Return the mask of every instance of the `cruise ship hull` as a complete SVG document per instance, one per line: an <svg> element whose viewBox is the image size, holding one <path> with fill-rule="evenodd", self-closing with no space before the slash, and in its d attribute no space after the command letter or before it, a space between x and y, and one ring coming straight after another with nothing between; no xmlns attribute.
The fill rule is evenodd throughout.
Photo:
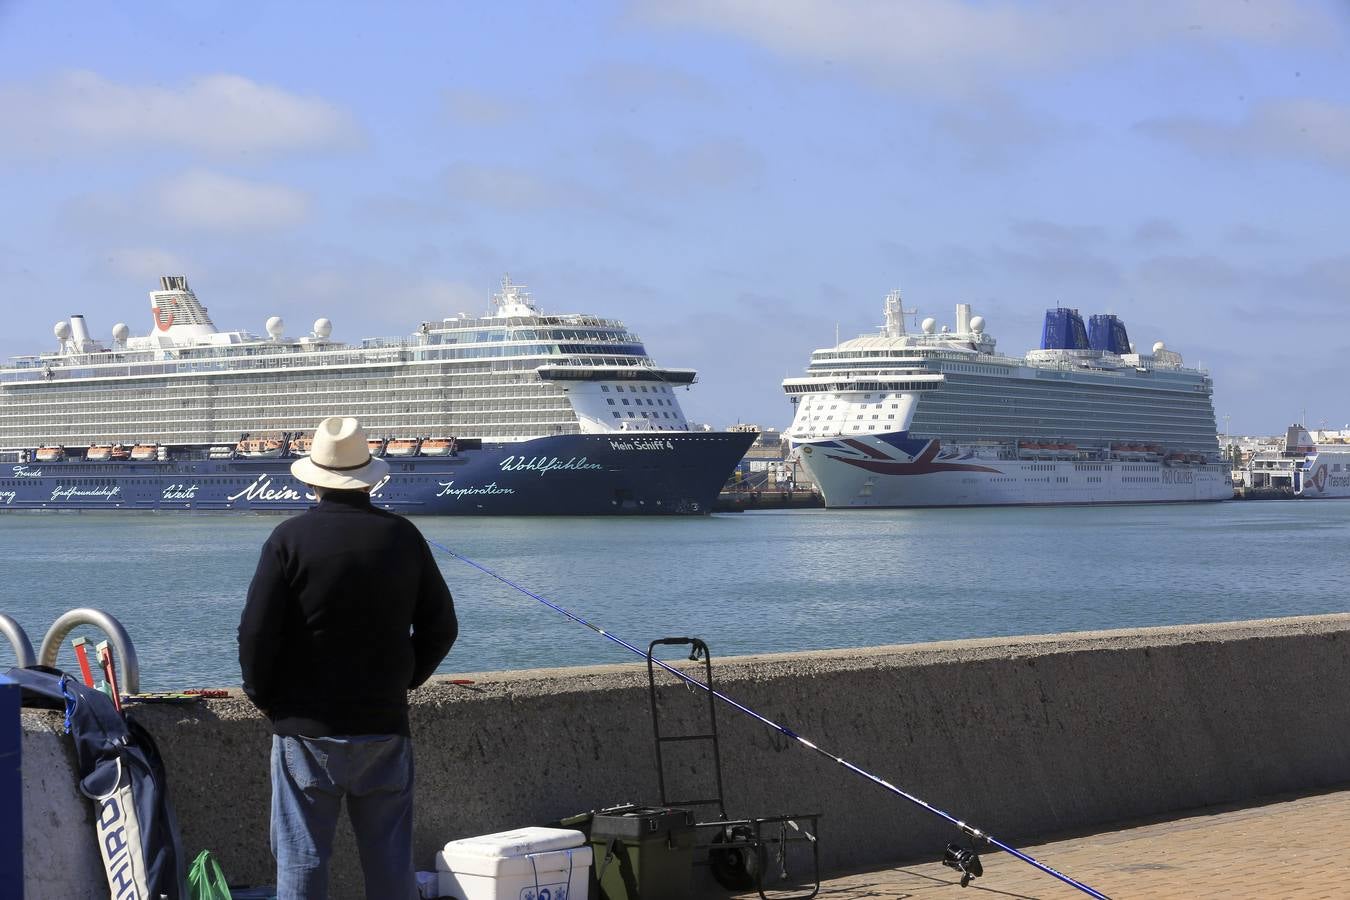
<svg viewBox="0 0 1350 900"><path fill-rule="evenodd" d="M726 478L756 437L753 433L636 432L595 435L568 435L492 444L442 457L389 458L390 475L373 493L375 505L407 515L680 515L709 513ZM289 475L290 459L174 459L149 461L103 461L9 462L0 467L0 510L137 510L283 512L306 509L316 501L311 491Z"/></svg>
<svg viewBox="0 0 1350 900"><path fill-rule="evenodd" d="M878 508L1202 502L1232 499L1233 490L1228 470L1220 464L1172 464L1160 461L1097 461L1041 459L1004 459L942 448L938 441L911 438L904 432L798 443L799 460L820 489L826 508Z"/></svg>

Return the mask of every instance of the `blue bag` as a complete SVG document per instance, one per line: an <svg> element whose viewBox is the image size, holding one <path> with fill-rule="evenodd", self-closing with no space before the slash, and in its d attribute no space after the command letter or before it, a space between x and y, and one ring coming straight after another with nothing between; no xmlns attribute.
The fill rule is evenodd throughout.
<svg viewBox="0 0 1350 900"><path fill-rule="evenodd" d="M7 675L22 686L25 706L65 709L67 731L74 739L81 793L94 802L97 839L112 900L185 900L185 867L176 819L168 796L166 775L161 757L151 734L137 722L122 718L107 695L54 668L36 666L10 669Z"/></svg>

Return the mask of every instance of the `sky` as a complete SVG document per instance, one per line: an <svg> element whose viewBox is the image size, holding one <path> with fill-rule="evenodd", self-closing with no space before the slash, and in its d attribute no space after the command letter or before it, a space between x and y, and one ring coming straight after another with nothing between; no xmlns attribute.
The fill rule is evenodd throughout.
<svg viewBox="0 0 1350 900"><path fill-rule="evenodd" d="M1110 4L1038 0L684 0L680 2L126 2L0 1L0 356L55 350L52 323L79 312L105 341L115 321L149 332L148 296L162 274L185 274L221 329L263 332L266 318L279 314L296 337L325 315L341 341L411 333L421 321L486 310L503 273L528 285L543 311L621 318L660 364L700 370L682 406L698 422L786 427L793 414L779 383L804 369L812 350L880 327L885 294L899 287L907 307L951 324L955 303L970 302L1004 352L1017 356L1036 345L1047 306L1119 314L1142 349L1159 340L1212 373L1220 431L1275 434L1295 420L1337 429L1350 423L1350 0L1131 0Z"/></svg>

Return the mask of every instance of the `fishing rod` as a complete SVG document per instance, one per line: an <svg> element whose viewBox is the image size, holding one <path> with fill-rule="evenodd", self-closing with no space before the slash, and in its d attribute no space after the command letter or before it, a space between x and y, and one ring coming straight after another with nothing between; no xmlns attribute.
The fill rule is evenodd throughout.
<svg viewBox="0 0 1350 900"><path fill-rule="evenodd" d="M773 721L707 684L703 683L630 643L581 617L562 606L512 581L486 566L430 538L425 538L428 544L473 567L659 667L693 687L698 688L805 747L898 796L947 821L974 841L982 841L1024 862L1097 900L1111 900L1107 896L1002 841L845 759L833 754L786 727ZM944 856L943 863L962 872L961 886L966 886L971 879L982 874L982 867L974 850L949 843Z"/></svg>

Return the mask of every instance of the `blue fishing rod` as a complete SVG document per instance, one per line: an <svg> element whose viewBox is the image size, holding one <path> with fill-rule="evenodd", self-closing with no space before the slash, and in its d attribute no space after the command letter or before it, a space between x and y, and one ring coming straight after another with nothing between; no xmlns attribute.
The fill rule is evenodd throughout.
<svg viewBox="0 0 1350 900"><path fill-rule="evenodd" d="M1021 851L845 759L827 751L788 728L773 721L723 693L658 659L636 646L586 620L560 605L512 581L486 566L430 538L425 538L428 544L469 565L659 667L693 687L699 688L725 703L807 748L900 797L947 821L974 841L983 841L997 849L1007 853L1089 896L1103 900L1111 900L1106 895ZM975 851L952 844L947 847L943 862L962 873L961 886L966 886L970 880L982 874L982 868Z"/></svg>

